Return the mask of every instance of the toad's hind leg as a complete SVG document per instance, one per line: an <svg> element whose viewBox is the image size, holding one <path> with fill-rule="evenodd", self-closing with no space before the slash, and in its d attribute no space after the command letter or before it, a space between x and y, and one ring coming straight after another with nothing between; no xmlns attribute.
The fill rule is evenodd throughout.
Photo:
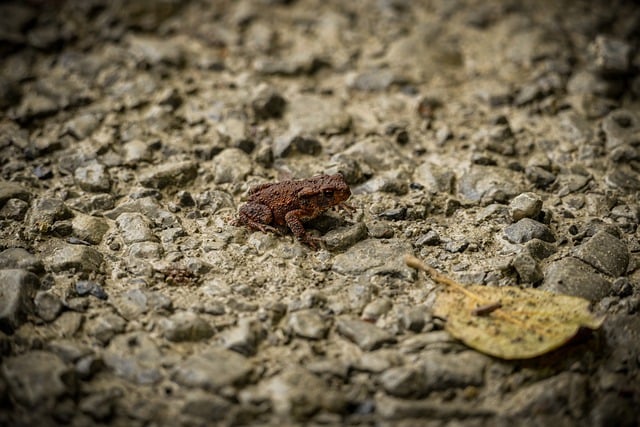
<svg viewBox="0 0 640 427"><path fill-rule="evenodd" d="M248 203L240 208L238 222L247 226L255 230L259 230L263 232L271 231L277 233L277 229L269 225L273 219L273 215L268 206L257 203Z"/></svg>
<svg viewBox="0 0 640 427"><path fill-rule="evenodd" d="M305 219L304 218L304 212L302 211L295 210L288 212L285 216L285 221L287 225L291 230L297 239L302 242L307 244L313 248L316 249L318 245L319 239L313 237L308 234L305 229L301 218Z"/></svg>

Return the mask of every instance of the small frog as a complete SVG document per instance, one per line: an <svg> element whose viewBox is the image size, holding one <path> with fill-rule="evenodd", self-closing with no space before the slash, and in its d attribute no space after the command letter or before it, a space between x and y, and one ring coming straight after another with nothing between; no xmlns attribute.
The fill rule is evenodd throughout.
<svg viewBox="0 0 640 427"><path fill-rule="evenodd" d="M323 175L301 180L287 180L276 183L267 183L250 188L248 201L240 208L237 223L263 232L270 231L278 232L277 226L281 228L286 225L293 233L297 239L313 248L317 248L317 239L308 235L302 223L317 217L323 212L332 207L339 205L350 197L351 191L341 174Z"/></svg>

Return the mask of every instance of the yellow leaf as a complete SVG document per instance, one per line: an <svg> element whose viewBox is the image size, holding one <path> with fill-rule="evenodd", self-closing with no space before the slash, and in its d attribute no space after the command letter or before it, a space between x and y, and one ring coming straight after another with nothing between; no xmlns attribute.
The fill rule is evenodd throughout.
<svg viewBox="0 0 640 427"><path fill-rule="evenodd" d="M445 329L452 335L474 349L493 356L505 359L524 359L536 357L558 348L573 338L581 327L596 329L602 325L605 317L596 317L589 309L590 302L582 298L553 293L536 289L524 289L516 287L463 286L412 256L406 256L405 261L409 266L427 272L433 280L448 287L438 293L434 307L434 314L446 319Z"/></svg>
<svg viewBox="0 0 640 427"><path fill-rule="evenodd" d="M580 327L598 329L604 320L596 317L589 311L589 301L581 298L563 295L535 289L523 289L515 287L491 287L474 285L465 289L490 301L500 301L501 307L486 315L474 315L474 309L478 306L477 302L463 294L449 289L441 291L437 297L433 313L446 319L445 329L452 335L471 347L486 354L505 359L524 359L538 356L560 347L574 337Z"/></svg>

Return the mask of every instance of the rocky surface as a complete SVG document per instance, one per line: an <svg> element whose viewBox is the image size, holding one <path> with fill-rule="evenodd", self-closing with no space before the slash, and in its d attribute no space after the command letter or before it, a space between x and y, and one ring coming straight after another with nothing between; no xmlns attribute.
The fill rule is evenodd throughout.
<svg viewBox="0 0 640 427"><path fill-rule="evenodd" d="M175 1L1 1L0 6L0 425L175 425L543 425L630 426L640 424L640 230L640 9L631 1L378 1L350 2L305 0ZM534 360L503 362L468 349L443 330L443 320L432 315L434 283L402 264L404 253L412 253L463 283L535 287L586 298L606 319L600 331L582 334L559 350ZM325 245L315 252L286 234L256 232L232 225L251 185L340 171L353 189L348 208L316 218L306 228Z"/></svg>

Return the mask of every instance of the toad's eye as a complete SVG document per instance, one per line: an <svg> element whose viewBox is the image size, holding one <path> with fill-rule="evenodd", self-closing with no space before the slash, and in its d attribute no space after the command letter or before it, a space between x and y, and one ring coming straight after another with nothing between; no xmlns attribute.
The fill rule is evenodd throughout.
<svg viewBox="0 0 640 427"><path fill-rule="evenodd" d="M333 197L334 192L331 190L325 190L324 193L325 196L328 197Z"/></svg>

